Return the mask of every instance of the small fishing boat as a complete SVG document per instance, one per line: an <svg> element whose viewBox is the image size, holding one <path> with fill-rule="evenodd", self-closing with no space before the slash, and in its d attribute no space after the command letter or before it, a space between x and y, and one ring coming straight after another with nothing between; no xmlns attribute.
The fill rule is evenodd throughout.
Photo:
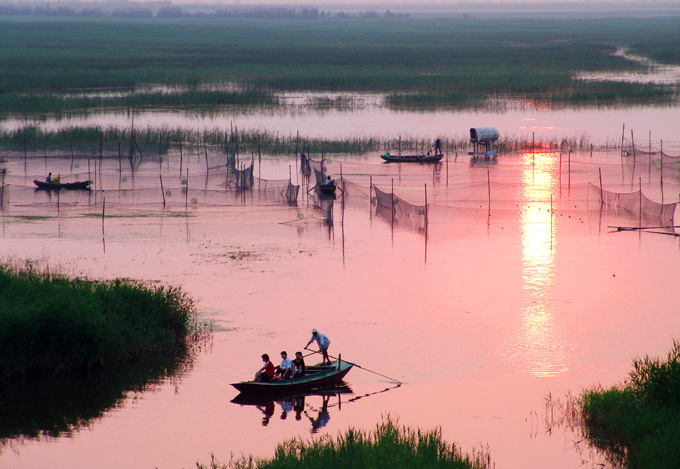
<svg viewBox="0 0 680 469"><path fill-rule="evenodd" d="M335 198L336 186L335 182L333 182L326 184L322 184L318 186L319 190L323 195Z"/></svg>
<svg viewBox="0 0 680 469"><path fill-rule="evenodd" d="M33 180L34 184L36 185L38 189L53 190L59 190L63 189L74 190L89 190L91 181L80 181L68 183L54 182L49 182L45 181Z"/></svg>
<svg viewBox="0 0 680 469"><path fill-rule="evenodd" d="M246 381L232 384L236 389L243 393L256 394L291 394L318 389L339 383L355 364L340 360L337 360L325 365L320 364L308 366L307 365L305 375L301 377L278 379L264 382L250 381Z"/></svg>
<svg viewBox="0 0 680 469"><path fill-rule="evenodd" d="M241 405L263 405L273 400L280 401L298 399L313 396L333 396L353 393L352 389L342 381L339 383L321 388L303 392L292 393L284 392L280 394L272 393L261 394L263 393L254 394L243 392L234 397L230 402Z"/></svg>
<svg viewBox="0 0 680 469"><path fill-rule="evenodd" d="M443 155L429 155L425 154L419 155L412 155L394 156L386 153L380 156L384 161L390 163L390 162L419 163L438 163L443 157Z"/></svg>

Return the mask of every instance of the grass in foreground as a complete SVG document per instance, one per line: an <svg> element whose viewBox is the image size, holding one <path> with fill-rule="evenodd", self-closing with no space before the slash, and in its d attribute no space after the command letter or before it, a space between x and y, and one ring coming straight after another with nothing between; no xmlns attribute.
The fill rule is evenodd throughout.
<svg viewBox="0 0 680 469"><path fill-rule="evenodd" d="M491 461L488 452L484 450L477 452L471 456L463 454L454 443L448 443L442 439L441 429L426 431L398 425L398 421L387 416L372 433L351 428L334 438L328 435L313 441L306 441L294 438L278 446L272 459L257 460L251 456L232 461L226 464L218 462L214 457L208 466L197 464L199 469L219 469L234 468L241 469L264 468L307 469L388 467L403 468L442 468L479 469L491 467Z"/></svg>
<svg viewBox="0 0 680 469"><path fill-rule="evenodd" d="M35 375L44 376L64 374L85 370L112 368L141 358L184 352L195 329L196 309L192 299L179 288L147 284L127 279L101 281L69 277L35 265L29 261L22 265L0 265L0 351L0 380Z"/></svg>
<svg viewBox="0 0 680 469"><path fill-rule="evenodd" d="M581 396L586 435L594 445L602 449L614 463L621 463L632 468L664 468L677 467L680 460L680 342L675 341L665 361L647 356L633 361L634 370L629 373L629 381L609 389L596 388L587 390Z"/></svg>

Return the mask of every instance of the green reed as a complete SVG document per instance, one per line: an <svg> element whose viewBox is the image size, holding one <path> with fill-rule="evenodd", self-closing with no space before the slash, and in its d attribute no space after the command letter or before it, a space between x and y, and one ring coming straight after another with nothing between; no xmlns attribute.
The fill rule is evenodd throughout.
<svg viewBox="0 0 680 469"><path fill-rule="evenodd" d="M108 106L217 105L244 100L246 104L277 103L268 93L272 90L370 91L390 94L392 105L456 106L499 94L512 94L563 101L596 99L602 102L674 98L665 88L620 86L613 95L597 85L579 84L574 77L581 71L607 71L640 70L645 67L611 54L620 47L671 63L680 63L680 40L675 18L641 18L633 20L617 18L568 19L506 18L502 20L466 21L460 18L374 20L318 20L312 21L239 19L129 20L121 19L45 18L17 19L0 17L0 109L28 113ZM64 95L72 90L129 88L152 83L195 87L225 83L261 92L224 98L218 93L186 92L175 95L134 93L130 98L88 98ZM54 98L34 98L54 94Z"/></svg>
<svg viewBox="0 0 680 469"><path fill-rule="evenodd" d="M370 432L350 428L334 438L328 434L308 442L297 437L278 445L273 458L260 460L250 457L243 457L225 464L219 462L214 458L208 466L198 464L198 468L223 469L229 468L246 469L260 468L265 469L285 468L290 469L302 468L309 469L324 468L388 467L411 468L456 468L463 469L492 467L490 456L486 450L477 451L472 455L465 455L455 444L446 442L442 437L441 428L427 431L399 425L398 421L388 416Z"/></svg>
<svg viewBox="0 0 680 469"><path fill-rule="evenodd" d="M369 136L338 138L309 138L269 131L212 128L203 130L164 126L135 128L134 141L143 148L145 154L178 154L181 146L184 152L190 151L190 146L210 146L212 151L226 151L227 147L234 151L237 147L242 158L261 155L293 155L302 150L313 157L323 154L350 154L359 155L371 152L410 153L426 153L431 147L435 136L429 139L407 135L400 137L385 137ZM97 155L101 146L105 155L116 156L121 152L126 157L130 144L130 129L117 127L75 126L54 130L46 130L37 124L10 130L0 130L0 149L20 155L43 157L45 153L67 156L73 152ZM583 150L595 149L606 150L620 147L620 141L592 142L587 135L534 138L529 137L503 136L494 150L501 153L524 151ZM466 152L471 148L467 135L440 136L445 153L451 156Z"/></svg>
<svg viewBox="0 0 680 469"><path fill-rule="evenodd" d="M660 468L675 467L680 459L680 370L680 342L675 341L665 360L646 356L633 361L633 369L629 374L629 380L621 385L606 389L599 387L586 390L582 395L583 415L587 436L594 445L604 450L611 460L617 463L622 463L629 467Z"/></svg>
<svg viewBox="0 0 680 469"><path fill-rule="evenodd" d="M48 267L28 261L24 264L0 265L0 347L4 351L0 359L0 377L7 379L19 376L64 374L82 370L115 367L144 357L172 353L180 353L186 349L187 341L196 330L196 310L193 300L179 288L145 283L127 279L100 281L79 277L71 277L51 271Z"/></svg>

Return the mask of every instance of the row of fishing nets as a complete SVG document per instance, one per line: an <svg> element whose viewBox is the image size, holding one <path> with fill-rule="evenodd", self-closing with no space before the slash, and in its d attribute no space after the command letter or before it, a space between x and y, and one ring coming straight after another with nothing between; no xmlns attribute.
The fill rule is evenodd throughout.
<svg viewBox="0 0 680 469"><path fill-rule="evenodd" d="M595 184L589 184L590 194L597 200L601 201L603 205L613 208L626 210L632 213L657 218L663 222L671 224L673 223L674 214L677 206L677 202L669 203L659 203L652 200L645 196L640 190L629 192L615 192L603 189Z"/></svg>

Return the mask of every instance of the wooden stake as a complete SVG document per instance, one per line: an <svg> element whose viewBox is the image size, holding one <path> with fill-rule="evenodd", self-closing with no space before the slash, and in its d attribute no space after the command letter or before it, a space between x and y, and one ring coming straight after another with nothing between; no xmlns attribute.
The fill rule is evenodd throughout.
<svg viewBox="0 0 680 469"><path fill-rule="evenodd" d="M164 188L163 183L162 176L163 175L159 174L161 189L163 201L163 207L167 206L166 205L166 201L164 192Z"/></svg>
<svg viewBox="0 0 680 469"><path fill-rule="evenodd" d="M602 176L601 172L601 168L599 168L599 174L600 186L601 200L601 204L604 205L603 189Z"/></svg>

